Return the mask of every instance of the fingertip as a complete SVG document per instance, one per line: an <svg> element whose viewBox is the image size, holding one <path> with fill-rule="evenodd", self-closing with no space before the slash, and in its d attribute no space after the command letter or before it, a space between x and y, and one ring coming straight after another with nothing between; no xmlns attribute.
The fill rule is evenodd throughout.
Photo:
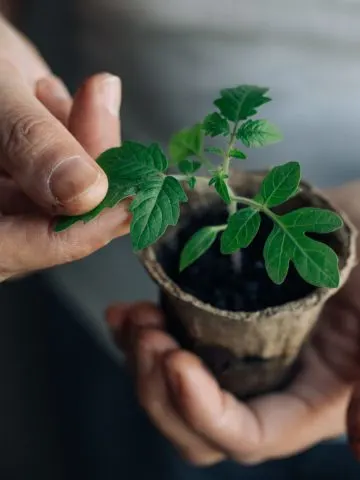
<svg viewBox="0 0 360 480"><path fill-rule="evenodd" d="M217 387L217 383L203 362L195 355L185 350L179 350L166 359L166 368L168 372L179 379L182 384L189 388L195 388L196 391L200 386L204 384L208 387L209 385Z"/></svg>
<svg viewBox="0 0 360 480"><path fill-rule="evenodd" d="M144 328L139 330L137 333L137 337L135 343L135 351L137 370L140 376L147 376L153 371L154 367L162 361L163 356L179 348L177 342L168 335L157 329Z"/></svg>
<svg viewBox="0 0 360 480"><path fill-rule="evenodd" d="M105 319L108 325L111 329L116 330L123 324L127 317L130 307L130 305L126 303L122 303L118 304L111 305L105 309Z"/></svg>
<svg viewBox="0 0 360 480"><path fill-rule="evenodd" d="M105 150L120 145L120 125L119 116L121 100L121 83L119 77L106 73L102 73L93 76L83 83L75 96L74 102L69 121L69 129L90 155L95 158Z"/></svg>
<svg viewBox="0 0 360 480"><path fill-rule="evenodd" d="M53 76L47 76L49 77L44 77L38 80L36 86L36 95L41 97L50 95L60 100L71 101L71 96L67 88L64 83L59 77Z"/></svg>
<svg viewBox="0 0 360 480"><path fill-rule="evenodd" d="M60 78L53 76L47 76L49 77L44 77L39 80L36 85L36 96L45 107L61 122L66 126L67 124L72 104L72 99L70 94L64 83Z"/></svg>

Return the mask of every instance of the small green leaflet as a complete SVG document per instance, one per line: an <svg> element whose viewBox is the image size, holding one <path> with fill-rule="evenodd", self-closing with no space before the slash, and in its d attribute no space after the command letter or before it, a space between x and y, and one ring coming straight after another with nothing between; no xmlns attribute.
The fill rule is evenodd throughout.
<svg viewBox="0 0 360 480"><path fill-rule="evenodd" d="M206 147L204 150L205 152L210 153L221 156L224 156L225 152L224 153L223 149L217 147L213 147L209 146L211 147Z"/></svg>
<svg viewBox="0 0 360 480"><path fill-rule="evenodd" d="M142 183L152 178L156 178L160 175L167 169L168 165L167 159L158 145L153 144L148 147L134 142L125 142L121 147L109 149L99 156L97 162L107 175L109 184L108 191L103 201L93 210L85 214L77 216L62 217L56 222L55 231L58 232L63 231L79 221L86 223L90 221L100 214L106 208L112 208L124 199L130 196L134 196L141 187Z"/></svg>
<svg viewBox="0 0 360 480"><path fill-rule="evenodd" d="M183 174L188 175L195 173L201 166L201 162L193 161L186 159L180 162L178 166L179 169Z"/></svg>
<svg viewBox="0 0 360 480"><path fill-rule="evenodd" d="M180 272L181 272L193 263L209 249L214 243L219 232L219 227L205 227L195 233L185 245L182 251L180 259Z"/></svg>
<svg viewBox="0 0 360 480"><path fill-rule="evenodd" d="M133 214L130 231L133 247L135 251L141 250L149 246L162 236L169 225L176 225L179 219L180 213L180 202L187 202L187 197L180 183L173 177L169 176L151 180L145 184L135 198L130 206L130 210Z"/></svg>
<svg viewBox="0 0 360 480"><path fill-rule="evenodd" d="M190 128L184 129L172 136L169 146L169 151L171 159L175 164L192 156L201 156L203 151L203 147L204 133L202 129L202 124L197 124Z"/></svg>
<svg viewBox="0 0 360 480"><path fill-rule="evenodd" d="M211 179L209 183L209 187L210 186L214 185L215 188L220 197L223 199L226 204L230 204L231 200L229 190L225 180L229 177L228 176L223 174L223 172L219 171L221 172L216 172L216 174Z"/></svg>
<svg viewBox="0 0 360 480"><path fill-rule="evenodd" d="M196 185L197 181L196 177L190 177L188 180L188 184L190 188L190 189L194 189Z"/></svg>
<svg viewBox="0 0 360 480"><path fill-rule="evenodd" d="M261 222L261 216L257 210L250 207L248 208L242 208L230 217L228 225L221 238L221 253L226 254L231 254L242 248L247 248L254 239L259 229Z"/></svg>
<svg viewBox="0 0 360 480"><path fill-rule="evenodd" d="M241 150L234 148L230 150L229 155L232 158L240 159L243 160L247 158L246 154L241 151Z"/></svg>
<svg viewBox="0 0 360 480"><path fill-rule="evenodd" d="M275 167L267 174L262 183L260 190L260 195L256 198L267 207L273 207L283 203L297 193L301 177L300 166L298 162L288 162L288 163Z"/></svg>
<svg viewBox="0 0 360 480"><path fill-rule="evenodd" d="M339 278L338 259L336 253L327 245L308 237L305 233L328 233L338 230L343 224L342 219L332 211L308 207L306 207L291 212L285 215L276 217L277 221L265 244L264 255L266 269L270 278L277 284L282 284L288 273L290 261L292 261L299 274L306 282L317 287L336 288L339 284Z"/></svg>
<svg viewBox="0 0 360 480"><path fill-rule="evenodd" d="M168 162L159 145L153 144L148 147L135 142L127 141L120 147L109 149L99 156L97 162L111 179L115 181L118 178L129 180L133 182L151 176L155 176L164 171L168 168Z"/></svg>
<svg viewBox="0 0 360 480"><path fill-rule="evenodd" d="M203 129L206 135L211 137L215 137L220 135L227 136L230 134L230 127L228 121L217 112L214 112L206 117L203 123Z"/></svg>
<svg viewBox="0 0 360 480"><path fill-rule="evenodd" d="M220 92L221 97L213 102L219 109L222 115L228 120L237 123L242 120L244 120L256 114L258 108L264 104L265 104L272 100L264 95L268 92L268 89L249 85L244 85L233 88L225 89Z"/></svg>
<svg viewBox="0 0 360 480"><path fill-rule="evenodd" d="M236 134L237 139L241 140L244 145L249 148L262 147L279 142L283 139L282 135L278 128L274 125L266 120L248 120L239 128Z"/></svg>

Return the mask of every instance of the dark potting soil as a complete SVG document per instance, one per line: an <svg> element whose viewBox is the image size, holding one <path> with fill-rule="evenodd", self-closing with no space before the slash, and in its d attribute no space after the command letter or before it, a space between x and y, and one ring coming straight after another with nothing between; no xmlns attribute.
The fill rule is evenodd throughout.
<svg viewBox="0 0 360 480"><path fill-rule="evenodd" d="M179 269L179 262L180 254L185 244L192 235L202 227L226 223L227 211L218 209L217 211L204 210L193 215L177 234L158 251L158 258L167 275L184 291L194 296L202 301L220 309L231 311L257 311L269 307L282 305L288 302L297 300L309 294L314 288L302 280L292 265L286 280L282 285L276 285L271 281L266 273L263 256L263 250L264 244L272 228L272 222L267 217L263 216L260 229L255 239L249 247L240 251L234 256L220 254L220 234L217 240L209 250L193 264L180 274Z"/></svg>

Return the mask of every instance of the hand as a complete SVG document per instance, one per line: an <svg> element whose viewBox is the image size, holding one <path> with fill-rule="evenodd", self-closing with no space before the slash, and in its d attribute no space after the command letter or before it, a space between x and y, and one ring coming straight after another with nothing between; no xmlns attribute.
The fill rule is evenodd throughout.
<svg viewBox="0 0 360 480"><path fill-rule="evenodd" d="M360 461L360 300L359 296L360 274L359 264L354 270L349 280L341 291L329 302L324 311L322 326L315 338L319 352L323 359L338 376L353 385L352 395L346 418L349 441L356 458ZM359 197L360 187L359 182L354 182L344 187L338 188L329 193L333 201L341 210L345 212L358 230L360 230L360 220ZM358 236L358 255L360 251L360 240Z"/></svg>
<svg viewBox="0 0 360 480"><path fill-rule="evenodd" d="M106 176L93 159L102 151L120 143L119 133L120 83L119 78L106 74L96 75L84 84L72 100L63 83L55 77L31 44L0 17L0 242L1 246L0 263L0 281L32 271L81 258L108 243L115 237L128 232L129 218L125 203L103 214L98 219L86 225L80 224L60 234L53 233L54 215L83 213L92 209L104 198L108 186Z"/></svg>
<svg viewBox="0 0 360 480"><path fill-rule="evenodd" d="M118 305L107 309L107 319L118 345L125 353L135 375L139 400L155 425L175 446L184 458L197 465L209 465L227 458L246 464L252 464L295 454L321 441L339 436L345 431L345 418L354 379L359 378L360 368L360 301L357 292L360 279L360 270L356 269L347 286L328 303L310 342L304 350L302 357L302 369L291 385L282 392L265 395L245 403L239 401L226 391L221 390L212 375L196 356L179 348L178 344L164 331L161 313L150 304ZM359 186L341 188L330 193L334 200L360 225L360 212L356 216ZM360 396L358 391L357 402L353 402L353 415L360 417Z"/></svg>

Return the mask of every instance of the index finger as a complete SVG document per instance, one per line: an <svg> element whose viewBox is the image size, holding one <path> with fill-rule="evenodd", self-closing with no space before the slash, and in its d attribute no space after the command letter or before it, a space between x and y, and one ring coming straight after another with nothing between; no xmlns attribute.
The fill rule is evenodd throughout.
<svg viewBox="0 0 360 480"><path fill-rule="evenodd" d="M131 218L127 208L129 203L125 201L111 209L106 210L93 221L86 224L78 223L72 228L60 233L54 233L52 222L48 217L38 215L14 216L0 216L0 233L2 253L0 268L0 282L15 275L31 272L77 260L87 256L106 245L115 238L128 233Z"/></svg>
<svg viewBox="0 0 360 480"><path fill-rule="evenodd" d="M39 205L55 213L80 214L90 210L100 203L106 193L108 185L106 175L84 149L61 123L51 115L47 109L37 100L18 72L10 63L2 62L0 68L0 166L10 174L27 195Z"/></svg>

